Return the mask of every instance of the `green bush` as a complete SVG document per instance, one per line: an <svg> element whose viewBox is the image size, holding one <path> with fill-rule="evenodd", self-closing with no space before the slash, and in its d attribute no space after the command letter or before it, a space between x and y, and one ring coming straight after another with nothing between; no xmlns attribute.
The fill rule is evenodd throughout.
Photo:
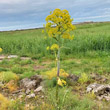
<svg viewBox="0 0 110 110"><path fill-rule="evenodd" d="M7 82L9 82L11 80L18 80L19 78L16 74L10 71L5 71L7 72L0 72L0 81Z"/></svg>

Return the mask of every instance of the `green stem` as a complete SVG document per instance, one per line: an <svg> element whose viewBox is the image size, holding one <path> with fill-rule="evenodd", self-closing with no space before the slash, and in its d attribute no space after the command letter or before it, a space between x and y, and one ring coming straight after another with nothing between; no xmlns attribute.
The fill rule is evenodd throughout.
<svg viewBox="0 0 110 110"><path fill-rule="evenodd" d="M59 47L58 52L57 61L58 59L57 64L57 77L59 77L60 69L60 48Z"/></svg>

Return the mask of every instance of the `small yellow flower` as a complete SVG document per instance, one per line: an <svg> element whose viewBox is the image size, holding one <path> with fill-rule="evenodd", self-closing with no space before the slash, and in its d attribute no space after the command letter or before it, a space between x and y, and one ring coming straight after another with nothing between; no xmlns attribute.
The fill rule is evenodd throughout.
<svg viewBox="0 0 110 110"><path fill-rule="evenodd" d="M53 44L50 49L53 50L58 50L59 46L57 44Z"/></svg>
<svg viewBox="0 0 110 110"><path fill-rule="evenodd" d="M58 80L57 84L61 86L66 85L66 80L65 82L62 78L62 81L59 77Z"/></svg>
<svg viewBox="0 0 110 110"><path fill-rule="evenodd" d="M49 45L46 49L47 50L51 49L50 48Z"/></svg>
<svg viewBox="0 0 110 110"><path fill-rule="evenodd" d="M66 81L62 80L61 80L64 85L66 85Z"/></svg>
<svg viewBox="0 0 110 110"><path fill-rule="evenodd" d="M63 86L62 82L60 78L58 78L58 80L57 84L61 86Z"/></svg>
<svg viewBox="0 0 110 110"><path fill-rule="evenodd" d="M2 52L2 48L0 48L0 52Z"/></svg>

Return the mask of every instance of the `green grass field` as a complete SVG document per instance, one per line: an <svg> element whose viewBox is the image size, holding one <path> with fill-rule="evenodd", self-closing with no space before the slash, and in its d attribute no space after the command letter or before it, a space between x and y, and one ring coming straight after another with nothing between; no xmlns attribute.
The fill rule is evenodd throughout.
<svg viewBox="0 0 110 110"><path fill-rule="evenodd" d="M93 55L102 55L109 54L110 46L110 23L92 23L90 24L77 25L76 27L77 29L70 34L74 34L75 37L73 41L62 41L64 42L64 46L71 48L69 49L63 49L62 52L62 56L66 57L67 55L71 56L71 57L75 55L78 56L87 55L93 52ZM46 49L46 47L50 45L54 42L53 40L45 39L44 40L44 36L48 36L46 34L42 34L42 29L35 29L33 30L16 31L4 32L0 32L0 47L3 48L3 53L6 54L17 54L21 56L29 56L38 58L41 57L51 57L51 53L50 56Z"/></svg>

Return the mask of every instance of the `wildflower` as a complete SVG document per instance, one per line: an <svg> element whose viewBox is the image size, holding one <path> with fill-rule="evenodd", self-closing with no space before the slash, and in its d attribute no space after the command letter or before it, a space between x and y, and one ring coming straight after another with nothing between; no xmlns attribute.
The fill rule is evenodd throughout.
<svg viewBox="0 0 110 110"><path fill-rule="evenodd" d="M61 80L64 85L66 85L66 81L62 80Z"/></svg>
<svg viewBox="0 0 110 110"><path fill-rule="evenodd" d="M47 32L49 37L56 37L62 34L64 31L65 29L66 35L63 35L62 38L67 39L73 39L68 36L70 36L69 32L75 29L75 27L72 23L73 19L71 19L71 16L70 16L68 11L66 9L62 10L58 9L56 9L52 12L49 13L51 14L47 16L45 20L46 20L47 23L46 24L45 29L46 27L46 32Z"/></svg>
<svg viewBox="0 0 110 110"><path fill-rule="evenodd" d="M57 84L61 86L66 85L66 81L62 80L59 78L58 77L58 81Z"/></svg>
<svg viewBox="0 0 110 110"><path fill-rule="evenodd" d="M59 46L57 44L53 44L50 49L53 50L58 50L59 48Z"/></svg>
<svg viewBox="0 0 110 110"><path fill-rule="evenodd" d="M49 45L46 49L47 50L51 49L50 48Z"/></svg>
<svg viewBox="0 0 110 110"><path fill-rule="evenodd" d="M63 86L62 82L60 78L58 78L58 80L57 84L61 86Z"/></svg>
<svg viewBox="0 0 110 110"><path fill-rule="evenodd" d="M50 70L45 72L44 74L46 75L48 79L53 79L51 78L57 77L56 71L57 73L57 68L54 68ZM65 78L69 76L68 72L67 74L63 69L60 69L60 75L59 73L60 77L61 77Z"/></svg>
<svg viewBox="0 0 110 110"><path fill-rule="evenodd" d="M0 52L2 52L2 48L0 48Z"/></svg>

